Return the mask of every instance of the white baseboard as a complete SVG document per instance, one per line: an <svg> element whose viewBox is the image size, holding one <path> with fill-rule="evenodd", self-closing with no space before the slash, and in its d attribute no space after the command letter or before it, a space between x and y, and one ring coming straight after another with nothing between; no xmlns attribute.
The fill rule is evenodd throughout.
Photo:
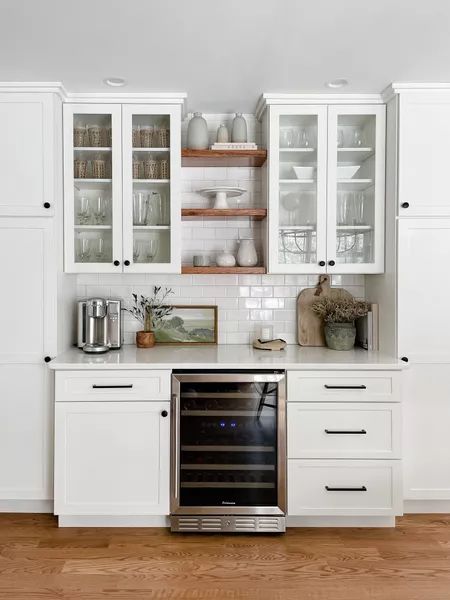
<svg viewBox="0 0 450 600"><path fill-rule="evenodd" d="M288 516L286 523L287 527L366 527L388 527L390 528L395 527L395 517L373 516L357 516L353 517L347 516Z"/></svg>
<svg viewBox="0 0 450 600"><path fill-rule="evenodd" d="M404 500L404 514L437 513L450 513L450 500L433 500L427 499L423 500L412 499L408 500Z"/></svg>
<svg viewBox="0 0 450 600"><path fill-rule="evenodd" d="M33 500L29 499L23 500L16 500L12 499L4 500L0 500L0 512L17 513L53 513L53 500Z"/></svg>
<svg viewBox="0 0 450 600"><path fill-rule="evenodd" d="M169 518L165 516L114 516L80 515L76 516L72 515L59 515L58 522L59 527L169 527Z"/></svg>

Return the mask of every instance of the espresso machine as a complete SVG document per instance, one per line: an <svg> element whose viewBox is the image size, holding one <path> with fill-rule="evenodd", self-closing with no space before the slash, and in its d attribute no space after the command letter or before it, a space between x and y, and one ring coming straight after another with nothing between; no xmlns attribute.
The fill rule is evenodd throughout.
<svg viewBox="0 0 450 600"><path fill-rule="evenodd" d="M116 300L97 298L90 299L78 302L78 347L87 353L103 353L113 349L117 349L121 347L121 304L120 300Z"/></svg>

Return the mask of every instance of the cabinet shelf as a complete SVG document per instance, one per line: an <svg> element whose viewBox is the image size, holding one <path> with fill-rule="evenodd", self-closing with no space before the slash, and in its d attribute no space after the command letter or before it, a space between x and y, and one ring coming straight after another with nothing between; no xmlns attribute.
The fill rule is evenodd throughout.
<svg viewBox="0 0 450 600"><path fill-rule="evenodd" d="M284 148L280 147L279 149L280 153L313 153L317 150L315 148L307 147L308 148L302 147L296 147Z"/></svg>
<svg viewBox="0 0 450 600"><path fill-rule="evenodd" d="M109 225L76 225L73 227L77 230L111 230L113 226Z"/></svg>
<svg viewBox="0 0 450 600"><path fill-rule="evenodd" d="M363 191L373 186L374 183L372 179L341 179L336 182L341 189L344 186L348 186L352 188L352 191Z"/></svg>
<svg viewBox="0 0 450 600"><path fill-rule="evenodd" d="M264 149L248 150L213 150L209 149L201 150L195 150L187 148L183 148L181 153L182 159L182 166L198 167L205 166L223 166L260 167L265 163L267 156L267 151Z"/></svg>
<svg viewBox="0 0 450 600"><path fill-rule="evenodd" d="M156 184L166 184L170 182L170 179L133 179L133 184L147 183Z"/></svg>
<svg viewBox="0 0 450 600"><path fill-rule="evenodd" d="M266 272L265 267L222 267L214 266L202 267L198 267L183 265L181 270L182 274L265 274Z"/></svg>
<svg viewBox="0 0 450 600"><path fill-rule="evenodd" d="M217 209L211 208L207 209L199 208L182 208L182 217L205 217L212 218L239 217L251 217L255 220L262 220L266 218L267 214L267 209L261 208L239 208Z"/></svg>
<svg viewBox="0 0 450 600"><path fill-rule="evenodd" d="M111 152L112 148L110 146L108 147L75 147L73 148L74 152Z"/></svg>
<svg viewBox="0 0 450 600"><path fill-rule="evenodd" d="M143 230L141 231L158 230L170 230L170 226L168 225L146 225L142 226L133 226L133 229L138 231Z"/></svg>
<svg viewBox="0 0 450 600"><path fill-rule="evenodd" d="M356 148L351 147L347 148L337 148L338 156L338 164L343 163L361 163L374 154L374 148L368 147L360 147Z"/></svg>
<svg viewBox="0 0 450 600"><path fill-rule="evenodd" d="M134 152L157 153L158 152L170 152L170 148L168 147L133 147L132 150Z"/></svg>

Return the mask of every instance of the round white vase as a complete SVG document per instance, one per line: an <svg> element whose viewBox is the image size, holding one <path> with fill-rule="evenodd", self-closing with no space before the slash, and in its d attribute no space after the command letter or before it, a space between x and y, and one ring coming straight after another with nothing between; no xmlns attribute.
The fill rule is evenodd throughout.
<svg viewBox="0 0 450 600"><path fill-rule="evenodd" d="M237 113L233 120L231 137L231 141L237 143L243 143L247 142L247 124L245 119L241 113Z"/></svg>
<svg viewBox="0 0 450 600"><path fill-rule="evenodd" d="M250 240L241 240L239 244L239 249L237 255L237 262L239 266L246 267L252 267L257 265L258 261L257 253L255 247L253 240L249 239Z"/></svg>
<svg viewBox="0 0 450 600"><path fill-rule="evenodd" d="M222 267L234 267L236 263L236 260L234 256L230 253L224 250L222 253L218 254L216 258L216 262L217 266Z"/></svg>
<svg viewBox="0 0 450 600"><path fill-rule="evenodd" d="M209 145L209 140L207 123L200 112L196 112L189 122L187 132L187 148L201 150L202 149L207 149Z"/></svg>

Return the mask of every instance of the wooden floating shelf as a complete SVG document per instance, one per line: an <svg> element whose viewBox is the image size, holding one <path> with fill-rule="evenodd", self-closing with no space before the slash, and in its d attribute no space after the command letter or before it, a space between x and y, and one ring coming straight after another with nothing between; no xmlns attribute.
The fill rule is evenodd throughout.
<svg viewBox="0 0 450 600"><path fill-rule="evenodd" d="M182 274L265 274L266 272L265 267L222 267L214 266L202 267L186 266L182 266Z"/></svg>
<svg viewBox="0 0 450 600"><path fill-rule="evenodd" d="M255 220L262 220L266 218L267 214L267 209L261 208L239 208L217 209L211 208L207 209L199 208L183 208L181 212L182 217L203 217L214 218L237 217L251 217Z"/></svg>
<svg viewBox="0 0 450 600"><path fill-rule="evenodd" d="M249 150L197 150L182 148L182 166L193 167L209 166L224 167L260 167L265 163L267 156L267 152L265 149Z"/></svg>

